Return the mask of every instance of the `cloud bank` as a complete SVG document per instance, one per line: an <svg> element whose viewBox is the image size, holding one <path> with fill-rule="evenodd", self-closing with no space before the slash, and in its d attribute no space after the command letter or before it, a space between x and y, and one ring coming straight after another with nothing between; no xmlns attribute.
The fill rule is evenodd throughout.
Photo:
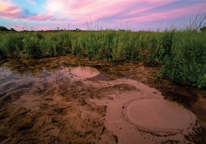
<svg viewBox="0 0 206 144"><path fill-rule="evenodd" d="M68 23L72 23L74 25L84 25L91 22L95 22L99 21L102 23L110 23L110 25L114 25L114 23L124 23L129 22L133 24L149 22L160 21L163 19L169 19L167 20L183 18L189 16L193 16L198 14L199 10L203 7L201 13L206 13L206 1L193 1L163 0L152 0L148 1L138 0L79 0L45 0L43 4L43 9L41 11L33 13L31 8L24 7L13 2L17 0L0 0L0 17L10 19L22 20L29 21L27 20L40 21L48 21L59 22L63 25L68 25ZM32 6L32 5L36 6L43 1L29 0L21 0ZM202 6L205 5L205 7Z"/></svg>

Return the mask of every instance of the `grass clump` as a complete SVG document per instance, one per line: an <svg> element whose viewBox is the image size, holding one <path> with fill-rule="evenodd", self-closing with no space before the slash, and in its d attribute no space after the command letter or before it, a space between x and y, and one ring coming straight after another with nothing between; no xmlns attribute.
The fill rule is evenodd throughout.
<svg viewBox="0 0 206 144"><path fill-rule="evenodd" d="M0 57L3 58L8 58L6 57L13 58L18 58L19 56L19 55L23 49L23 46L22 48L23 43L22 41L23 37L22 35L14 34L8 34L4 35L0 35Z"/></svg>
<svg viewBox="0 0 206 144"><path fill-rule="evenodd" d="M166 53L165 59L163 60L164 64L164 65L161 69L159 76L164 73L175 81L181 83L191 84L194 86L202 88L202 87L206 87L206 45L205 40L206 36L205 34L190 30L186 30L188 31L180 32L174 35L172 40L171 51Z"/></svg>

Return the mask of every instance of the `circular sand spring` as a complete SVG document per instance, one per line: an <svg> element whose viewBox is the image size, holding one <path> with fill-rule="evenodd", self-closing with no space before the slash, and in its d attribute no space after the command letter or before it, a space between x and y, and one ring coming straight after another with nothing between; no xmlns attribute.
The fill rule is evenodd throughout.
<svg viewBox="0 0 206 144"><path fill-rule="evenodd" d="M142 127L147 129L161 131L168 131L181 130L190 127L193 122L192 117L189 111L187 110L175 103L169 102L164 100L150 99L142 99L140 100L135 100L131 101L126 105L124 110L124 114L128 122L129 122L134 125Z"/></svg>
<svg viewBox="0 0 206 144"><path fill-rule="evenodd" d="M90 78L95 76L101 73L95 68L86 66L82 67L84 66L78 66L80 67L71 68L71 73L79 77L84 78Z"/></svg>

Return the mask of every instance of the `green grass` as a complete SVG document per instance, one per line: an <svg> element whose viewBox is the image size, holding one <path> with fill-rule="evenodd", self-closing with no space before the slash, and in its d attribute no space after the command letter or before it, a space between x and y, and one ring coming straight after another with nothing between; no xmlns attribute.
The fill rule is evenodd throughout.
<svg viewBox="0 0 206 144"><path fill-rule="evenodd" d="M172 79L175 82L201 88L206 88L206 32L198 32L194 30L188 29L177 31L175 29L170 31L166 30L163 32L147 32L145 31L133 32L129 30L125 31L108 30L80 32L73 31L45 32L28 32L0 33L0 58L22 58L26 59L31 58L39 58L59 56L69 54L81 56L86 56L92 59L106 59L112 61L130 61L145 60L151 62L157 62L163 65L160 70L158 76L161 77L165 75Z"/></svg>

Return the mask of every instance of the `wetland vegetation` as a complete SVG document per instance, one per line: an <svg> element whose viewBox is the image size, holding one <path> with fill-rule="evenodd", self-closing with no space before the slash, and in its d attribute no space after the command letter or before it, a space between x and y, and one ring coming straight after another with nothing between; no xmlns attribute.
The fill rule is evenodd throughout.
<svg viewBox="0 0 206 144"><path fill-rule="evenodd" d="M166 30L163 32L152 32L145 31L133 32L129 30L125 31L119 30L120 31L112 30L90 31L70 31L48 32L8 32L0 34L0 58L14 58L21 59L38 58L62 56L68 54L80 56L85 56L93 60L100 59L106 59L113 62L134 61L146 61L152 64L158 64L162 65L157 76L162 77L167 76L177 83L180 84L202 88L206 88L206 33L203 31L201 32L191 29L180 30L178 31L174 30Z"/></svg>

